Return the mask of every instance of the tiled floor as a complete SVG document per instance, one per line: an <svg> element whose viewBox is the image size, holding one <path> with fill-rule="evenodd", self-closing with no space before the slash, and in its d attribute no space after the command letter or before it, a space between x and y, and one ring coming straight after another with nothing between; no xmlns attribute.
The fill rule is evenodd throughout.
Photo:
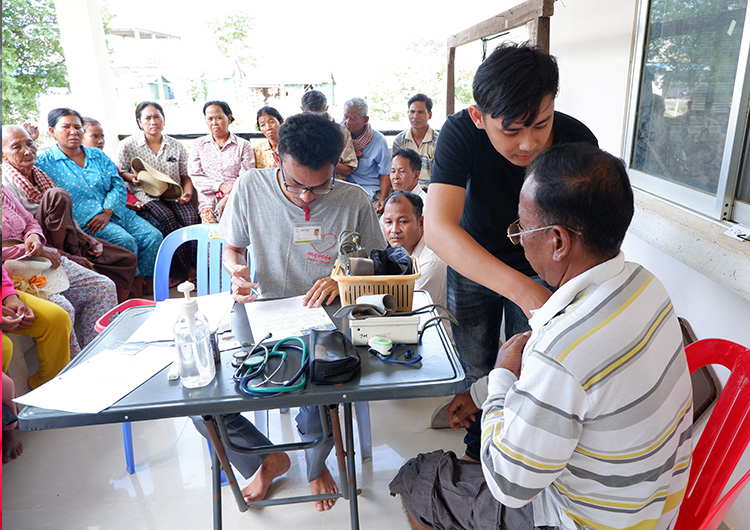
<svg viewBox="0 0 750 530"><path fill-rule="evenodd" d="M17 460L3 466L3 528L7 530L50 529L126 530L207 529L212 527L211 480L207 446L187 418L133 423L136 473L130 476L125 472L120 424L20 433L25 453ZM450 430L433 430L429 428L431 413L443 398L372 402L373 458L363 463L357 457L358 483L363 492L359 499L361 528L398 530L409 528L399 498L389 496L388 484L402 464L417 453L441 448L462 453L462 432ZM225 486L223 496L224 529L349 529L349 511L347 501L339 500L331 511L318 514L310 503L252 509L240 514L230 491ZM291 453L292 467L271 489L270 496L310 493L305 479L303 452ZM294 409L289 413L272 412L270 416L271 440L288 440L295 434ZM327 463L337 477L336 458L332 453Z"/></svg>

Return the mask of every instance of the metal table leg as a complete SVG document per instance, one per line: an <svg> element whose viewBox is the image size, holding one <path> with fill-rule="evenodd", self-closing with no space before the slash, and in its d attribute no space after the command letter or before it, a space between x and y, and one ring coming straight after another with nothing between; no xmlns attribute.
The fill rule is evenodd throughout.
<svg viewBox="0 0 750 530"><path fill-rule="evenodd" d="M212 450L211 454L212 462L212 478L213 500L213 510L214 530L221 530L222 526L221 486L221 476L220 463L216 451Z"/></svg>
<svg viewBox="0 0 750 530"><path fill-rule="evenodd" d="M217 420L212 416L204 416L203 419L212 443L212 479L213 495L214 517L214 526L215 530L222 530L221 483L221 469L223 468L230 488L238 505L238 509L242 512L247 511L248 507L236 480L233 469L229 463L228 459L217 430ZM219 417L221 421L223 427L223 417Z"/></svg>
<svg viewBox="0 0 750 530"><path fill-rule="evenodd" d="M344 413L344 418L346 437L346 445L347 473L349 496L351 526L352 530L359 530L358 507L356 476L355 457L353 433L352 408L352 403L343 403Z"/></svg>

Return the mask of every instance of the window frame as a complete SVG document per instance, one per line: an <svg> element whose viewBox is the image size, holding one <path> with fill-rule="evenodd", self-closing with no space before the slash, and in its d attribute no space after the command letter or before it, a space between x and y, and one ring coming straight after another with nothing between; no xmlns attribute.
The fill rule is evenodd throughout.
<svg viewBox="0 0 750 530"><path fill-rule="evenodd" d="M746 149L746 143L750 141L750 120L748 114L750 110L750 4L746 9L737 67L716 196L696 189L643 172L632 167L632 162L636 141L636 126L642 74L646 62L647 44L647 28L652 0L638 0L633 50L623 146L623 154L633 186L669 201L712 218L724 221L730 220L750 226L750 204L740 202L737 197L743 162L743 156L747 157L744 163L750 166L750 149Z"/></svg>

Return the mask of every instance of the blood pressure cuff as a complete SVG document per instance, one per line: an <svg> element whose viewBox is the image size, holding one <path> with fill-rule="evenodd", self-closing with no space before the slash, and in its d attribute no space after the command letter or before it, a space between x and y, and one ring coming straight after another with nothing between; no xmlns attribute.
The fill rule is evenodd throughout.
<svg viewBox="0 0 750 530"><path fill-rule="evenodd" d="M310 378L313 384L338 384L348 382L359 374L361 362L359 355L355 347L346 335L336 330L312 330L309 336L309 341L311 354L310 373Z"/></svg>

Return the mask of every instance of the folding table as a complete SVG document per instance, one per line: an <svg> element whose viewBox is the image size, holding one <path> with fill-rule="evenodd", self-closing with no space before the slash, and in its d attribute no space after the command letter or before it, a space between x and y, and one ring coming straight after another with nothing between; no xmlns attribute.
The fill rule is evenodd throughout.
<svg viewBox="0 0 750 530"><path fill-rule="evenodd" d="M346 446L346 484L341 484L342 496L349 501L352 530L359 528L353 436L352 402L450 395L463 391L467 386L464 373L455 351L442 325L426 328L416 351L423 357L420 369L384 362L369 353L365 347L357 347L362 361L360 375L348 383L334 386L308 384L304 390L267 397L253 397L240 393L232 379L231 352L223 352L214 381L204 388L185 389L179 381L167 381L167 367L112 406L97 414L71 413L26 406L19 416L20 429L35 430L199 415L215 417L220 428L223 423L222 415L238 412L342 403L344 411L344 442ZM116 342L126 340L154 309L150 306L131 308L124 312L86 347L66 369L71 368L105 350ZM220 479L217 451L214 446L213 456L214 528L221 528ZM243 304L235 304L232 313L232 331L242 341L248 340L249 328ZM227 475L241 511L247 509L230 467ZM415 308L430 302L428 293L416 291L414 303ZM344 333L348 330L339 318L333 321ZM337 303L325 309L331 314L339 307ZM276 446L276 450L291 448L286 445ZM433 310L423 320L437 315Z"/></svg>

